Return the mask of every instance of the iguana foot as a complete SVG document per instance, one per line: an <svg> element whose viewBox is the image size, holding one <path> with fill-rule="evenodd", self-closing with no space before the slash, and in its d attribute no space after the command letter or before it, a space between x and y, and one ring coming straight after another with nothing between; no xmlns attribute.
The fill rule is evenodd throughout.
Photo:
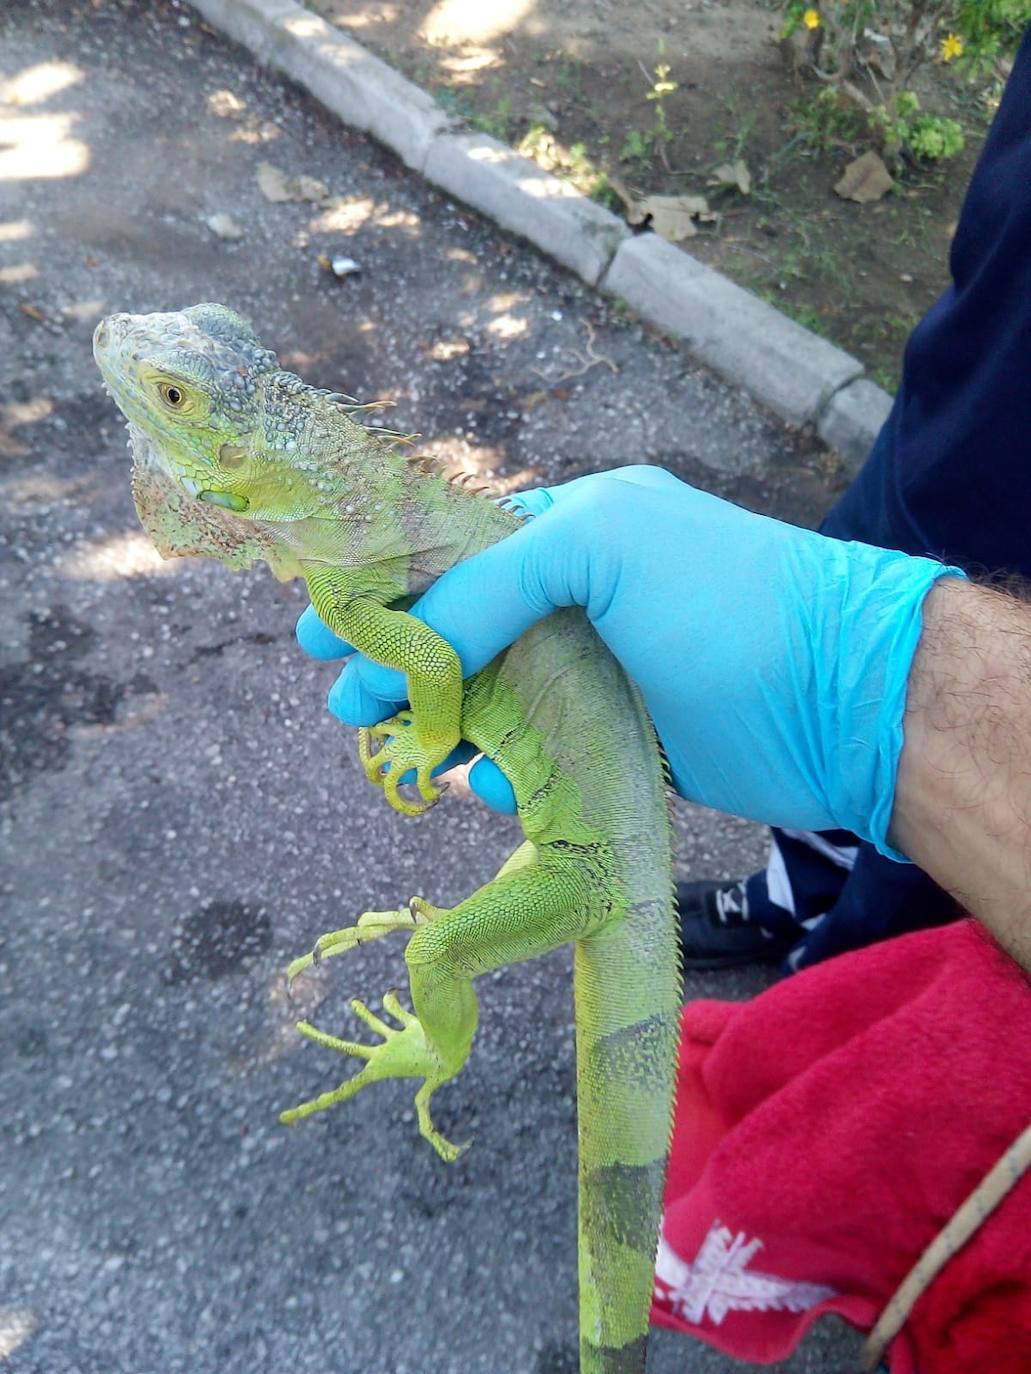
<svg viewBox="0 0 1031 1374"><path fill-rule="evenodd" d="M358 753L367 779L383 789L387 800L392 807L405 815L416 816L422 814L435 804L448 788L448 783L433 783L431 773L449 754L454 743L427 740L417 725L411 711L406 710L377 725L358 731ZM421 801L411 800L401 795L399 789L406 774L413 771Z"/></svg>
<svg viewBox="0 0 1031 1374"><path fill-rule="evenodd" d="M447 1163L455 1161L468 1145L456 1146L447 1140L434 1128L429 1110L429 1101L434 1091L455 1074L444 1068L430 1047L418 1018L402 1006L393 992L383 997L383 1009L401 1024L401 1031L392 1027L378 1017L360 1000L351 1001L352 1009L371 1030L383 1038L379 1045L367 1045L330 1036L304 1021L297 1023L297 1030L319 1045L366 1062L358 1074L335 1089L281 1113L280 1121L287 1125L349 1099L369 1083L388 1078L420 1077L425 1080L415 1099L420 1132Z"/></svg>
<svg viewBox="0 0 1031 1374"><path fill-rule="evenodd" d="M286 972L288 984L304 970L318 964L324 959L334 957L365 943L382 938L396 930L414 931L417 927L446 913L446 909L437 908L420 897L415 896L410 899L407 907L389 911L370 911L360 915L355 925L323 934L316 942L311 952L292 961Z"/></svg>

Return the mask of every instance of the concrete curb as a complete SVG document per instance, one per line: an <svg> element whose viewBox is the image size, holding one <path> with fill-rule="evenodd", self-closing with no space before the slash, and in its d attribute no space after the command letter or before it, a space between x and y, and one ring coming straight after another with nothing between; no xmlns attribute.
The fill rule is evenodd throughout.
<svg viewBox="0 0 1031 1374"><path fill-rule="evenodd" d="M279 69L302 86L343 121L373 136L394 151L408 166L422 173L432 141L452 123L431 97L317 15L291 0L190 0L207 21L249 49L260 63Z"/></svg>
<svg viewBox="0 0 1031 1374"><path fill-rule="evenodd" d="M888 393L868 379L863 378L852 382L834 395L820 417L817 428L820 438L831 448L837 451L850 470L856 471L862 464L875 438L892 408L893 399Z"/></svg>
<svg viewBox="0 0 1031 1374"><path fill-rule="evenodd" d="M292 0L189 0L206 20L249 49L258 61L283 71L346 123L372 135L431 182L572 270L590 285L624 300L640 317L681 341L690 354L751 394L793 426L811 425L852 470L861 464L891 406L891 396L863 376L863 364L652 232L634 235L622 220L494 138L454 131L453 122L429 95L314 13Z"/></svg>
<svg viewBox="0 0 1031 1374"><path fill-rule="evenodd" d="M511 231L517 233L579 275L585 282L596 285L622 242L630 237L630 229L616 216L499 141L481 134L440 135L431 145L424 171L426 178Z"/></svg>
<svg viewBox="0 0 1031 1374"><path fill-rule="evenodd" d="M603 291L624 299L630 307L667 333L683 341L688 351L723 375L739 383L788 422L796 423L814 422L835 393L862 375L862 363L764 303L761 299L686 254L676 246L649 232L621 244L601 284Z"/></svg>

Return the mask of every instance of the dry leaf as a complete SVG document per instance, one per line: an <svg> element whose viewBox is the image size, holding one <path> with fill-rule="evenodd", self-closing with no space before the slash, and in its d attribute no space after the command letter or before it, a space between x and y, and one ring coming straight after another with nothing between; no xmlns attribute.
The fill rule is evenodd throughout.
<svg viewBox="0 0 1031 1374"><path fill-rule="evenodd" d="M44 322L46 318L44 312L34 305L27 303L21 303L19 308L22 313L37 322Z"/></svg>
<svg viewBox="0 0 1031 1374"><path fill-rule="evenodd" d="M849 164L833 191L840 197L850 199L859 203L867 203L880 200L894 185L893 179L880 156L875 152L869 151Z"/></svg>
<svg viewBox="0 0 1031 1374"><path fill-rule="evenodd" d="M290 178L269 163L261 162L257 170L257 177L259 188L264 196L273 203L280 203L290 201L300 201L322 202L328 198L328 189L324 183L306 175Z"/></svg>
<svg viewBox="0 0 1031 1374"><path fill-rule="evenodd" d="M267 162L261 162L257 170L257 177L259 188L267 200L276 203L288 201L291 197L287 188L287 179L284 174Z"/></svg>
<svg viewBox="0 0 1031 1374"><path fill-rule="evenodd" d="M670 242L679 242L698 233L697 222L715 222L719 218L710 208L705 197L696 195L660 196L647 197L637 201L628 209L627 218L632 225L642 224L650 218L652 230Z"/></svg>
<svg viewBox="0 0 1031 1374"><path fill-rule="evenodd" d="M738 159L734 162L722 164L713 170L709 184L735 186L744 195L749 195L751 187L751 175L746 163L743 159Z"/></svg>

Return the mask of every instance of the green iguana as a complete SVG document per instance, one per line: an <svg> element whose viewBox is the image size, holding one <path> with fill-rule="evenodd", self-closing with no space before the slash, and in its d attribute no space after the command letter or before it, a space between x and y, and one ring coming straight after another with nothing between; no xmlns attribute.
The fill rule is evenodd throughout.
<svg viewBox="0 0 1031 1374"><path fill-rule="evenodd" d="M352 927L327 934L288 973L398 929L411 933L405 953L414 1015L388 993L382 1006L401 1026L393 1029L358 1001L352 1008L383 1041L371 1046L337 1039L301 1022L299 1029L319 1044L365 1061L358 1076L282 1115L287 1123L345 1100L370 1082L394 1076L423 1079L415 1098L420 1132L447 1162L461 1153L431 1123L429 1098L465 1064L477 1022L476 975L575 941L575 1011L577 1051L581 1374L642 1374L672 1106L680 989L663 766L643 700L577 608L555 613L463 685L458 655L436 632L400 608L449 567L518 529L517 516L408 456L400 437L367 427L350 398L313 388L280 367L242 318L222 306L205 304L177 313L110 316L96 330L93 350L107 386L127 420L134 458L133 491L140 520L163 556L203 555L241 569L262 558L281 580L301 577L322 620L363 654L407 674L411 709L359 735L364 771L398 811L419 815L441 795L430 775L463 737L496 762L513 786L525 841L491 882L448 911L415 897L401 910L364 913ZM414 769L419 800L406 799L398 780Z"/></svg>

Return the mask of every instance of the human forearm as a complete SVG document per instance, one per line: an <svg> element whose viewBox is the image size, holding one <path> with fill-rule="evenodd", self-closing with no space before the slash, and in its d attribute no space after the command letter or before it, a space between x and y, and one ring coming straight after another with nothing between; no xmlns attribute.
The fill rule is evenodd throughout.
<svg viewBox="0 0 1031 1374"><path fill-rule="evenodd" d="M949 578L940 580L925 599L922 635L910 676L904 722L905 743L900 757L891 832L892 841L972 912L1025 968L1031 970L1031 605L1005 592Z"/></svg>

